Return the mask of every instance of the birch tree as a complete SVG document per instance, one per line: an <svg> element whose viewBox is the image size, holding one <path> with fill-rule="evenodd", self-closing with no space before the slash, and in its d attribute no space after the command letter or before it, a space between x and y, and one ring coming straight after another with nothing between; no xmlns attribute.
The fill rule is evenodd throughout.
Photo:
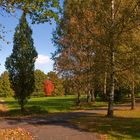
<svg viewBox="0 0 140 140"><path fill-rule="evenodd" d="M90 0L86 1L66 0L65 2L64 13L61 24L60 24L57 36L55 36L55 42L58 46L58 50L57 54L55 58L57 64L56 67L61 69L60 71L66 72L70 72L70 74L74 76L72 72L76 71L76 67L79 68L80 72L84 71L90 61L86 61L87 57L83 57L82 54L87 53L85 48L87 47L92 53L91 54L92 67L91 71L89 75L91 74L93 79L96 77L105 77L105 73L107 72L107 81L100 80L99 84L103 83L104 85L107 83L109 91L108 107L107 116L109 117L113 117L113 113L114 111L113 107L114 97L114 91L117 86L116 83L117 76L126 70L131 71L133 64L133 68L140 66L132 63L128 63L129 57L123 57L120 55L127 56L129 53L131 57L133 53L140 52L140 48L137 43L137 49L132 49L134 45L131 40L135 37L133 33L139 31L140 20L139 1L137 0ZM77 57L71 60L68 58L73 58L72 55L78 56L78 60ZM57 63L64 59L65 63ZM77 63L79 59L83 63ZM84 62L88 63L82 67ZM71 51L75 49L77 51ZM61 67L65 65L67 67ZM138 60L135 61L138 63ZM82 73L83 77L85 77Z"/></svg>

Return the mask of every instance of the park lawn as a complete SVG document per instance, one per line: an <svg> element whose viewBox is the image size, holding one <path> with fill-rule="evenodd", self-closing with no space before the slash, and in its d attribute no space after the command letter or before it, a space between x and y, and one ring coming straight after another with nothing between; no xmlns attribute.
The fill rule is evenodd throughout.
<svg viewBox="0 0 140 140"><path fill-rule="evenodd" d="M75 100L76 102L76 97L74 96L62 96L58 97L43 97L33 98L29 99L28 103L25 106L25 107L30 114L39 114L54 113L65 112L69 112L77 110L83 110L96 109L98 107L102 107L107 106L107 103L103 102L89 103L82 102L79 106L77 106ZM20 115L20 108L17 102L14 98L3 98L4 102L5 101L9 111L9 115ZM86 100L85 99L83 96L82 101Z"/></svg>
<svg viewBox="0 0 140 140"><path fill-rule="evenodd" d="M115 113L115 117L113 118L108 118L104 115L106 115L106 111L100 111L99 114L90 114L86 116L71 120L70 119L70 123L71 123L81 130L98 133L104 140L140 140L140 104L134 111L130 110L117 110L113 113ZM99 102L87 104L83 101L77 108L75 101L76 100L75 96L65 96L61 97L49 97L31 98L27 104L25 109L29 110L29 115L37 114L67 112L69 112L74 111L79 109L81 110L85 109L86 110L97 109L97 110L107 106L107 103L103 102ZM16 101L12 98L4 98L8 107L9 111L9 117L10 115L14 116L21 115L19 106ZM86 100L83 97L82 101Z"/></svg>
<svg viewBox="0 0 140 140"><path fill-rule="evenodd" d="M75 98L74 96L70 96L66 97L42 97L34 98L30 98L25 106L26 110L30 112L31 116L33 114L44 114L48 113L65 112L70 111L72 106L74 106L74 102ZM14 98L3 98L6 103L7 106L9 111L9 115L15 115L13 114L17 115L19 114L20 116L20 107L17 102Z"/></svg>
<svg viewBox="0 0 140 140"><path fill-rule="evenodd" d="M73 123L77 127L82 130L91 132L95 132L99 134L103 139L108 140L140 140L140 105L134 110L117 110L113 113L115 113L115 117L111 118L107 118L102 112L99 114L94 114L86 117L82 117L77 119L72 120L71 123Z"/></svg>

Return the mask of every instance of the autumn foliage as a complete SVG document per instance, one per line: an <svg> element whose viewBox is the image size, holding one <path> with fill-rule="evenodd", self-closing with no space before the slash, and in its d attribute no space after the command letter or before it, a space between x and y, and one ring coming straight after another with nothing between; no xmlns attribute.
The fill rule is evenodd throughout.
<svg viewBox="0 0 140 140"><path fill-rule="evenodd" d="M54 84L51 82L53 81L47 80L44 82L44 91L46 96L51 96L53 91L54 91Z"/></svg>

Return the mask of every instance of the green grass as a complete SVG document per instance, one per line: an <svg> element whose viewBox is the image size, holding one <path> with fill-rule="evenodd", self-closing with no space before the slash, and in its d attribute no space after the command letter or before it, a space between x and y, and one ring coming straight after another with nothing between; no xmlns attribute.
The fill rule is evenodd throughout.
<svg viewBox="0 0 140 140"><path fill-rule="evenodd" d="M94 109L98 107L102 107L108 105L104 102L96 102L96 104L94 103L86 103L82 102L79 106L77 106L75 100L76 102L76 97L74 96L62 96L60 97L45 97L33 98L29 99L28 103L25 106L25 107L27 111L26 113L28 114L28 111L30 115L35 114L40 114L53 113L64 112L68 112L76 110L90 109ZM17 102L14 98L2 98L5 100L6 104L8 107L9 113L7 114L12 115L20 115L20 108ZM85 99L83 96L82 101L86 100Z"/></svg>
<svg viewBox="0 0 140 140"><path fill-rule="evenodd" d="M119 110L115 111L115 117L113 118L107 118L105 115L106 112L102 111L98 114L94 114L88 115L84 117L79 118L69 121L72 123L78 128L81 130L98 133L101 136L107 138L104 140L140 140L140 104L134 111L130 110ZM75 100L76 100L75 96L65 96L61 97L51 97L31 98L29 101L26 106L27 112L27 114L21 114L20 112L20 108L16 101L12 98L4 98L7 104L9 110L8 113L9 116L15 116L40 114L53 113L69 112L80 109L87 109L85 110L94 109L101 109L101 107L106 107L107 103L98 101L95 103L85 103L85 98L82 98L82 103L78 106L76 106ZM122 108L126 104L128 104L128 100L125 104L116 104L117 105L122 105Z"/></svg>
<svg viewBox="0 0 140 140"><path fill-rule="evenodd" d="M75 119L70 122L77 126L76 127L85 131L94 132L98 133L99 135L107 137L106 140L140 140L140 105L136 110L132 111L133 110L125 110L121 111L119 110L115 111L115 117L113 118L107 118L104 113L98 114L92 114L86 117L82 117L77 119Z"/></svg>
<svg viewBox="0 0 140 140"><path fill-rule="evenodd" d="M29 99L27 105L26 103L25 107L27 111L26 113L29 112L31 114L41 114L39 113L43 114L50 113L63 112L67 112L71 110L71 106L72 108L75 104L75 97L73 96L69 96L67 97L47 97L33 98ZM9 114L16 115L20 114L20 107L17 102L14 98L4 98L5 101L7 106L8 106Z"/></svg>

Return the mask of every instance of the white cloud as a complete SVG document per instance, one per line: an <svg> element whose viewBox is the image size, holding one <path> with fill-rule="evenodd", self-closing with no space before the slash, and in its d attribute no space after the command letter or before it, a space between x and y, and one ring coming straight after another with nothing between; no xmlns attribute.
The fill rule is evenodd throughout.
<svg viewBox="0 0 140 140"><path fill-rule="evenodd" d="M53 60L51 60L49 56L45 55L39 54L37 60L36 58L35 69L39 69L46 73L47 73L53 70L53 62L54 64Z"/></svg>
<svg viewBox="0 0 140 140"><path fill-rule="evenodd" d="M50 56L39 54L37 59L36 60L36 64L38 65L42 65L51 63L53 61L48 57Z"/></svg>

